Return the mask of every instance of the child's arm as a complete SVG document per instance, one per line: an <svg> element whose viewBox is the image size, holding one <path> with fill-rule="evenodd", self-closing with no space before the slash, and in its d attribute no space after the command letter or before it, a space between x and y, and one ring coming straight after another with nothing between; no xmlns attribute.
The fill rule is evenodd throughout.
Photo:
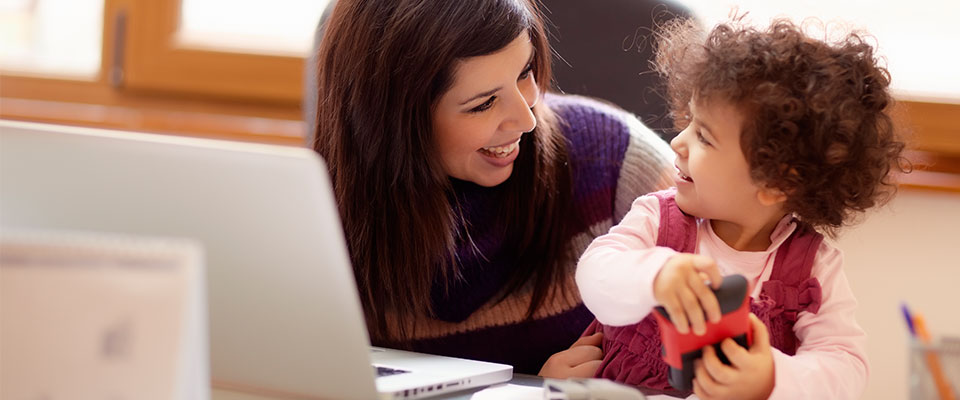
<svg viewBox="0 0 960 400"><path fill-rule="evenodd" d="M649 195L637 198L624 218L607 233L595 239L582 255L577 265L576 280L584 303L602 324L614 326L627 325L641 321L656 304L652 291L654 279L663 264L677 252L668 248L656 247L659 216L659 203L656 197Z"/></svg>
<svg viewBox="0 0 960 400"><path fill-rule="evenodd" d="M578 263L577 282L584 302L601 323L615 327L640 322L658 302L665 306L674 322L681 331L686 331L688 323L694 324L695 330L704 330L703 313L700 307L702 303L713 320L719 319L719 307L715 298L703 282L702 270L707 271L708 279L718 284L722 280L714 262L705 257L688 254L679 254L672 249L656 246L659 217L659 200L653 196L644 196L635 200L631 209L620 223L607 234L597 238L587 249ZM710 268L700 268L700 264L706 265ZM695 316L687 319L686 314Z"/></svg>
<svg viewBox="0 0 960 400"><path fill-rule="evenodd" d="M828 398L833 399L856 399L861 396L866 384L869 372L865 348L866 334L855 321L855 309L857 304L842 268L842 253L825 242L821 247L814 264L812 273L819 281L822 288L821 305L817 313L801 312L794 327L800 345L796 355L791 357L773 348L775 371L775 384L771 399Z"/></svg>

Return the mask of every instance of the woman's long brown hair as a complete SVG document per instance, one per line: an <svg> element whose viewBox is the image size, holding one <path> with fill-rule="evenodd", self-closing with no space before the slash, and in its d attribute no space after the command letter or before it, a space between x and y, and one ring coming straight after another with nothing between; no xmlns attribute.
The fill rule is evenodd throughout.
<svg viewBox="0 0 960 400"><path fill-rule="evenodd" d="M441 95L450 88L458 59L495 53L526 31L535 50L534 76L543 89L550 83L550 52L539 12L529 0L340 0L328 21L318 56L318 90L317 135L313 146L328 163L370 334L375 343L402 342L413 334L401 323L388 330L387 313L405 322L413 315L432 315L430 289L437 278L447 283L459 275L454 251L458 240L469 240L469 233L453 201L451 182L439 162L432 127L432 112ZM524 135L513 173L504 184L500 215L511 223L506 242L516 245L516 265L500 299L528 285L534 290L528 317L560 286L567 242L571 183L565 142L549 109L542 102L533 108L539 124L534 132Z"/></svg>

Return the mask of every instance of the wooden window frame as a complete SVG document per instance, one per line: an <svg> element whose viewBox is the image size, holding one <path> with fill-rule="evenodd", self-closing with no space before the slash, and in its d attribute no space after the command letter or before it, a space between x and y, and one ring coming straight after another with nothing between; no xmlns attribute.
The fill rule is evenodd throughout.
<svg viewBox="0 0 960 400"><path fill-rule="evenodd" d="M219 52L178 47L174 39L180 12L178 0L105 0L101 72L93 81L82 81L0 74L0 118L206 137L297 146L302 146L306 128L299 105L302 93L304 60L298 57L290 57ZM902 179L904 186L960 192L960 104L902 100L898 112L898 123L912 133L909 155L916 169ZM118 17L126 20L125 34L122 39L117 35ZM111 79L120 70L120 79Z"/></svg>
<svg viewBox="0 0 960 400"><path fill-rule="evenodd" d="M306 130L299 104L303 85L303 60L295 57L258 56L215 52L178 49L170 42L179 17L179 0L105 0L100 72L89 81L0 74L0 118L194 136L298 146L302 146ZM191 75L186 65L198 66L208 62L213 64L198 67L199 72ZM119 18L125 19L124 35L117 35ZM203 82L215 71L220 83ZM159 73L157 79L147 76L153 72ZM261 71L277 71L265 75ZM183 81L176 79L181 73Z"/></svg>
<svg viewBox="0 0 960 400"><path fill-rule="evenodd" d="M124 60L122 65L124 86L131 89L164 92L178 92L236 99L241 98L292 104L298 104L302 95L302 79L304 68L303 57L249 54L188 48L178 43L177 34L179 26L181 0L107 0L113 6L107 8L114 14L104 21L116 21L119 13L125 13L126 25Z"/></svg>

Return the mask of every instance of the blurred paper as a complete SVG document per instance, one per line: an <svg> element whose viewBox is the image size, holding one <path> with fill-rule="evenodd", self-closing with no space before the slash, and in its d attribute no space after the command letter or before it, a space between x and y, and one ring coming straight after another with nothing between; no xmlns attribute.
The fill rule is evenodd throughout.
<svg viewBox="0 0 960 400"><path fill-rule="evenodd" d="M22 232L11 234L5 229L0 239L0 355L0 399L82 400L87 399L196 399L209 397L203 286L202 281L202 252L193 242L89 234Z"/></svg>
<svg viewBox="0 0 960 400"><path fill-rule="evenodd" d="M517 385L513 384L501 384L489 387L478 392L472 395L471 400L542 400L544 397L542 387Z"/></svg>

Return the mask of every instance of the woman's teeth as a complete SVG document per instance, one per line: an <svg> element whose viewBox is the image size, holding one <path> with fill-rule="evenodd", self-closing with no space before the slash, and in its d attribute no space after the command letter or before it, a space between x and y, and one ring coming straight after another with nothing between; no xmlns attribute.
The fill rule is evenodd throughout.
<svg viewBox="0 0 960 400"><path fill-rule="evenodd" d="M518 140L508 145L503 146L489 147L484 147L479 150L486 155L498 158L503 158L511 154L515 150L516 150L520 141L518 138Z"/></svg>

